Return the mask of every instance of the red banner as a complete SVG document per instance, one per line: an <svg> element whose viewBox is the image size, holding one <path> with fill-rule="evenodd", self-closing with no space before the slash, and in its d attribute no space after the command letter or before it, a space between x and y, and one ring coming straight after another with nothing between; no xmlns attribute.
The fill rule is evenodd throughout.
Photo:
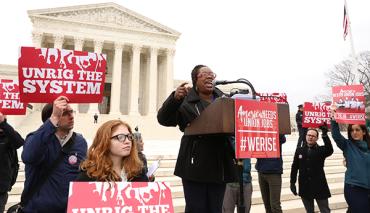
<svg viewBox="0 0 370 213"><path fill-rule="evenodd" d="M252 100L241 100L235 99L235 142L236 158L275 158L280 157L278 118L277 106L276 103L261 102Z"/></svg>
<svg viewBox="0 0 370 213"><path fill-rule="evenodd" d="M308 128L308 127L317 128L324 124L324 121L330 128L330 112L331 102L327 102L321 103L317 102L313 103L309 102L305 102L304 105L302 124L302 126Z"/></svg>
<svg viewBox="0 0 370 213"><path fill-rule="evenodd" d="M286 93L256 93L256 95L260 97L260 101L276 103L288 103L287 98L287 97Z"/></svg>
<svg viewBox="0 0 370 213"><path fill-rule="evenodd" d="M172 213L174 212L170 187L165 182L118 182L114 183L104 182L71 182L70 185L67 213L72 213L151 213L155 212L168 213Z"/></svg>
<svg viewBox="0 0 370 213"><path fill-rule="evenodd" d="M51 102L59 96L63 95L68 97L71 103L101 103L103 96L106 67L106 58L105 54L101 54L88 52L49 48L21 47L21 54L18 61L18 73L20 85L20 90L21 100L25 102L36 103L44 103Z"/></svg>
<svg viewBox="0 0 370 213"><path fill-rule="evenodd" d="M26 114L26 108L27 104L20 102L20 98L18 81L16 80L0 79L0 111L5 115L22 115Z"/></svg>
<svg viewBox="0 0 370 213"><path fill-rule="evenodd" d="M336 86L332 88L333 102L336 107L335 119L338 123L357 124L365 124L365 104L364 89L363 85L349 85L345 86Z"/></svg>

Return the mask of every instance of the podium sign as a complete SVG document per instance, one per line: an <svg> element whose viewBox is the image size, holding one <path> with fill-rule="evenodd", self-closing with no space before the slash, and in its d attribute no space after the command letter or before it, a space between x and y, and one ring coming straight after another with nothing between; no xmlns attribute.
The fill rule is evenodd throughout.
<svg viewBox="0 0 370 213"><path fill-rule="evenodd" d="M167 183L163 182L118 182L114 183L110 182L70 182L69 195L67 212L70 213L150 213L155 212L168 213L172 213L174 212L170 187Z"/></svg>
<svg viewBox="0 0 370 213"><path fill-rule="evenodd" d="M235 99L235 142L236 158L276 158L280 157L278 115L277 103L260 102L252 100L241 100Z"/></svg>

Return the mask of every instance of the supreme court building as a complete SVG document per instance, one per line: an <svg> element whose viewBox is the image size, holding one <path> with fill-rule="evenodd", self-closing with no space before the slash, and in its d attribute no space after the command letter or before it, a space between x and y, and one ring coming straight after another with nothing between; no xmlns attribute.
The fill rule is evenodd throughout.
<svg viewBox="0 0 370 213"><path fill-rule="evenodd" d="M27 11L33 26L32 33L32 40L35 47L55 48L73 50L80 50L92 52L103 53L107 55L107 68L103 102L99 104L81 104L73 106L78 113L91 113L133 115L142 116L155 114L163 101L173 89L173 64L176 47L176 41L179 37L180 33L146 17L115 3L95 4L34 10Z"/></svg>

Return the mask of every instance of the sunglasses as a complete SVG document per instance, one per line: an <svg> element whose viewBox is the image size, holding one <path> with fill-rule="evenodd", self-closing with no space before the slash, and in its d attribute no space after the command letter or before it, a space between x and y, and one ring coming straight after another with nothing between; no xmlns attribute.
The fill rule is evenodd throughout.
<svg viewBox="0 0 370 213"><path fill-rule="evenodd" d="M130 141L132 142L134 140L134 136L131 134L117 134L119 135L112 136L111 139L115 139L122 143L123 142L127 139L126 138Z"/></svg>

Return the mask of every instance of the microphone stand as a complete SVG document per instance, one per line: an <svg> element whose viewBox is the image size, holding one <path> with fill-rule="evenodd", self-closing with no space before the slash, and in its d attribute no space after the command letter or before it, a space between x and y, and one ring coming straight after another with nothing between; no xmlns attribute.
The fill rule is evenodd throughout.
<svg viewBox="0 0 370 213"><path fill-rule="evenodd" d="M237 167L239 178L239 189L240 193L238 206L237 209L237 213L245 213L245 207L246 209L244 202L244 187L243 178L243 159L236 159L237 161ZM227 84L237 83L241 83L245 84L249 86L252 92L252 99L256 100L256 92L252 84L247 79L241 78L234 81L227 81ZM226 82L224 83L220 83L222 84L226 84Z"/></svg>
<svg viewBox="0 0 370 213"><path fill-rule="evenodd" d="M241 79L238 79L234 81L230 81L220 82L219 84L223 85L224 84L242 83L248 85L250 88L252 92L252 98L255 99L256 99L256 92L252 84L248 80L244 78L239 78Z"/></svg>

